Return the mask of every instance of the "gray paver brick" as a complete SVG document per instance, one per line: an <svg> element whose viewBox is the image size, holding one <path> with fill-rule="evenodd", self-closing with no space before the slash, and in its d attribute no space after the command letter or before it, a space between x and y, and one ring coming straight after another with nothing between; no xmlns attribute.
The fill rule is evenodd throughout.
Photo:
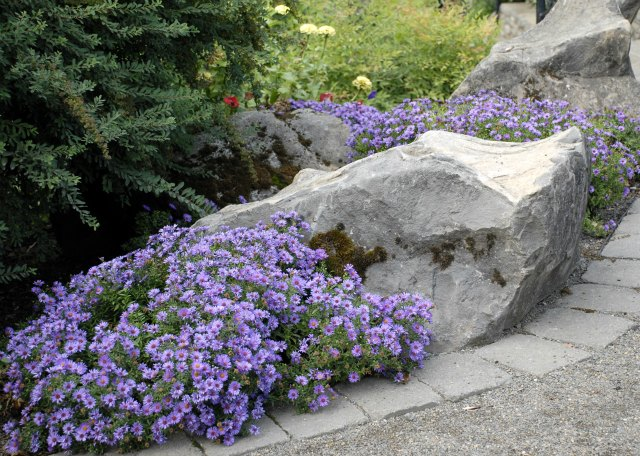
<svg viewBox="0 0 640 456"><path fill-rule="evenodd" d="M151 445L151 447L141 452L134 453L135 455L146 456L174 456L178 454L181 456L202 456L201 450L194 445L191 439L182 433L178 433L169 437L168 441L161 445L155 444ZM114 452L113 454L118 454Z"/></svg>
<svg viewBox="0 0 640 456"><path fill-rule="evenodd" d="M350 426L361 424L369 421L365 414L356 406L352 404L343 397L339 397L332 401L330 405L314 413L297 414L293 408L280 409L275 411L272 415L277 423L289 434L294 438L306 438L318 436L340 430Z"/></svg>
<svg viewBox="0 0 640 456"><path fill-rule="evenodd" d="M608 260L592 261L589 265L587 270L582 277L586 282L598 283L608 285L621 286L635 288L640 287L640 260L627 260L619 259L614 261Z"/></svg>
<svg viewBox="0 0 640 456"><path fill-rule="evenodd" d="M611 238L603 250L602 255L606 257L640 259L640 234L617 234Z"/></svg>
<svg viewBox="0 0 640 456"><path fill-rule="evenodd" d="M602 312L609 312L637 314L640 315L640 292L630 288L610 286L611 285L590 284L586 283L571 286L571 290L572 294L563 296L558 302L561 307L565 307L583 309L590 309Z"/></svg>
<svg viewBox="0 0 640 456"><path fill-rule="evenodd" d="M472 354L466 353L452 353L431 358L426 361L424 369L415 372L415 377L426 383L448 400L457 401L469 396L481 393L495 388L509 381L511 377L508 373Z"/></svg>
<svg viewBox="0 0 640 456"><path fill-rule="evenodd" d="M604 348L630 329L635 326L634 322L618 317L595 313L586 313L581 311L563 308L557 308L548 310L535 321L525 325L524 329L538 336L599 348Z"/></svg>
<svg viewBox="0 0 640 456"><path fill-rule="evenodd" d="M618 236L628 234L640 234L640 212L635 214L629 214L625 215L619 226L616 229L613 238L615 238Z"/></svg>
<svg viewBox="0 0 640 456"><path fill-rule="evenodd" d="M428 386L412 377L407 384L399 384L388 379L374 378L365 378L360 383L339 385L337 389L349 399L358 405L374 420L387 418L435 406L442 401L441 397Z"/></svg>
<svg viewBox="0 0 640 456"><path fill-rule="evenodd" d="M532 336L516 334L505 338L497 342L481 348L475 351L477 355L485 359L499 362L515 369L539 376L590 357L588 352L578 349L568 347L562 344L545 340Z"/></svg>
<svg viewBox="0 0 640 456"><path fill-rule="evenodd" d="M290 439L285 432L272 420L268 417L265 417L257 423L261 430L260 434L253 436L238 437L232 446L225 446L200 437L198 441L207 456L237 456L271 445L285 442ZM183 453L176 453L181 456Z"/></svg>

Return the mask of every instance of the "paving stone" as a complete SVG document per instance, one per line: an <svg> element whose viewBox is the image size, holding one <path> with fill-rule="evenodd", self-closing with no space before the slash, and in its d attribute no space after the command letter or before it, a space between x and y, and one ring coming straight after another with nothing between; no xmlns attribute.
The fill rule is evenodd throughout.
<svg viewBox="0 0 640 456"><path fill-rule="evenodd" d="M629 214L625 215L620 224L615 230L613 238L615 239L617 236L629 234L640 234L640 212L635 214Z"/></svg>
<svg viewBox="0 0 640 456"><path fill-rule="evenodd" d="M389 379L375 378L370 377L354 384L344 384L337 387L338 391L359 406L374 420L392 417L432 407L441 402L442 398L427 385L412 377L406 385L394 382Z"/></svg>
<svg viewBox="0 0 640 456"><path fill-rule="evenodd" d="M620 234L616 233L608 242L602 252L602 256L608 257L640 259L640 234Z"/></svg>
<svg viewBox="0 0 640 456"><path fill-rule="evenodd" d="M202 456L201 450L193 443L192 439L181 433L177 433L169 437L168 441L161 445L155 444L151 445L150 448L144 450L144 451L135 453L136 456L173 456L177 455L184 456ZM113 455L118 454L114 452Z"/></svg>
<svg viewBox="0 0 640 456"><path fill-rule="evenodd" d="M511 377L508 373L472 354L466 353L452 353L434 357L427 360L424 368L415 372L415 377L429 385L448 400L455 401L496 388L509 381Z"/></svg>
<svg viewBox="0 0 640 456"><path fill-rule="evenodd" d="M199 438L198 442L202 447L207 456L235 456L244 454L267 446L285 442L290 439L287 435L270 417L265 417L256 424L261 428L260 434L242 437L238 438L232 446L225 446L214 442L208 439ZM181 453L176 453L181 456Z"/></svg>
<svg viewBox="0 0 640 456"><path fill-rule="evenodd" d="M640 260L625 260L621 259L613 260L606 260L591 261L586 272L582 277L585 281L594 283L635 288L640 287Z"/></svg>
<svg viewBox="0 0 640 456"><path fill-rule="evenodd" d="M613 316L595 313L586 313L581 311L563 308L557 308L548 310L535 321L525 325L524 329L538 336L567 342L580 344L596 348L604 348L630 329L634 327L635 323L626 319Z"/></svg>
<svg viewBox="0 0 640 456"><path fill-rule="evenodd" d="M541 376L547 373L590 357L589 353L579 349L567 347L563 344L549 341L533 336L516 334L505 338L499 341L476 350L475 354L485 359L498 362L508 366L537 376Z"/></svg>
<svg viewBox="0 0 640 456"><path fill-rule="evenodd" d="M640 214L640 198L637 198L636 200L629 209L627 216L630 214ZM638 49L640 55L640 43L636 42L635 45ZM636 74L640 74L640 73L636 73Z"/></svg>
<svg viewBox="0 0 640 456"><path fill-rule="evenodd" d="M272 416L279 425L290 435L294 438L308 438L338 431L347 427L364 423L369 421L365 414L356 406L352 404L343 397L338 397L328 406L314 413L297 414L293 408L280 409L273 412Z"/></svg>
<svg viewBox="0 0 640 456"><path fill-rule="evenodd" d="M574 308L578 310L583 309L589 309L601 312L605 312L626 313L640 315L640 291L629 288L606 285L584 283L571 286L571 294L563 296L557 303L562 307Z"/></svg>

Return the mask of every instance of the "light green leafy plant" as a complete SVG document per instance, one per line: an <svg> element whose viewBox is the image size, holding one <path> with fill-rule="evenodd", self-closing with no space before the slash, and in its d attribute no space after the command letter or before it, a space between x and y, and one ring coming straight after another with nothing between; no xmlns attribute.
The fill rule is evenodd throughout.
<svg viewBox="0 0 640 456"><path fill-rule="evenodd" d="M335 37L300 33L297 24L291 24L286 33L293 37L287 50L278 55L277 64L271 65L263 84L266 89L267 101L272 103L277 99L316 99L321 92L333 92L336 101L352 100L355 92L352 82L358 75L366 75L372 82L372 88L378 95L371 103L380 108L388 108L406 98L429 97L433 99L446 99L482 58L487 55L497 36L498 29L495 19L475 12L459 2L445 2L443 9L434 1L400 0L356 2L348 0L338 0L330 3L302 1L299 8L300 21L330 25L335 31Z"/></svg>

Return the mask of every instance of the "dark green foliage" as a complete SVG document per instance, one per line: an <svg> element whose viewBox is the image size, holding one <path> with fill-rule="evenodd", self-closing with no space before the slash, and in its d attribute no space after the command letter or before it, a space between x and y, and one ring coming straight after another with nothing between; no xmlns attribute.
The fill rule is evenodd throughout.
<svg viewBox="0 0 640 456"><path fill-rule="evenodd" d="M208 99L230 93L249 81L257 68L266 37L264 24L266 0L199 1L195 0L143 0L120 2L113 0L0 0L0 234L0 283L23 277L33 270L30 266L50 257L54 246L50 234L53 214L68 213L94 229L100 223L95 208L86 205L92 195L107 193L123 205L139 194L167 195L194 214L203 214L208 208L205 198L174 179L182 180L187 170L179 165L181 154L189 148L191 134L203 126L223 122L224 104ZM196 78L199 67L213 52L225 62L220 67L217 86L205 93Z"/></svg>

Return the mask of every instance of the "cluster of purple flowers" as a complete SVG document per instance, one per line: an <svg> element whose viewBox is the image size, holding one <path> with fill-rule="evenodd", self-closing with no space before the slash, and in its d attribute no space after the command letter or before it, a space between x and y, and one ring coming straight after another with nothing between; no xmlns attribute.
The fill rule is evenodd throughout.
<svg viewBox="0 0 640 456"><path fill-rule="evenodd" d="M301 101L291 101L294 109L307 108L331 114L341 119L352 130L347 145L355 151L355 158L363 157L414 141L420 135L430 130L442 130L499 141L527 142L544 138L573 126L577 126L583 131L592 154L592 167L593 173L590 202L590 209L606 207L629 193L630 184L640 173L640 118L630 116L619 110L611 110L603 112L588 112L578 109L572 109L566 101L538 100L529 99L515 100L499 96L492 92L483 92L476 95L456 98L443 102L434 102L428 99L406 100L389 112L381 112L372 107L359 105L355 103L336 104L331 102Z"/></svg>
<svg viewBox="0 0 640 456"><path fill-rule="evenodd" d="M166 440L168 434L179 429L230 445L241 431L259 432L252 422L261 419L267 399L292 400L298 407L313 411L328 404L332 395L331 384L338 381L358 381L361 376L375 371L401 381L409 369L422 365L430 339L431 302L417 295L401 294L385 298L363 292L359 275L348 266L343 277L328 277L318 266L327 254L301 243L302 231L309 228L295 213L273 215L273 224L208 233L203 229L164 227L143 249L102 264L72 278L67 286L57 283L48 288L38 281L34 288L44 313L19 330L8 332L8 344L1 354L8 366L4 391L23 403L20 419L5 423L9 453L86 449L100 450L114 445L126 449Z"/></svg>

